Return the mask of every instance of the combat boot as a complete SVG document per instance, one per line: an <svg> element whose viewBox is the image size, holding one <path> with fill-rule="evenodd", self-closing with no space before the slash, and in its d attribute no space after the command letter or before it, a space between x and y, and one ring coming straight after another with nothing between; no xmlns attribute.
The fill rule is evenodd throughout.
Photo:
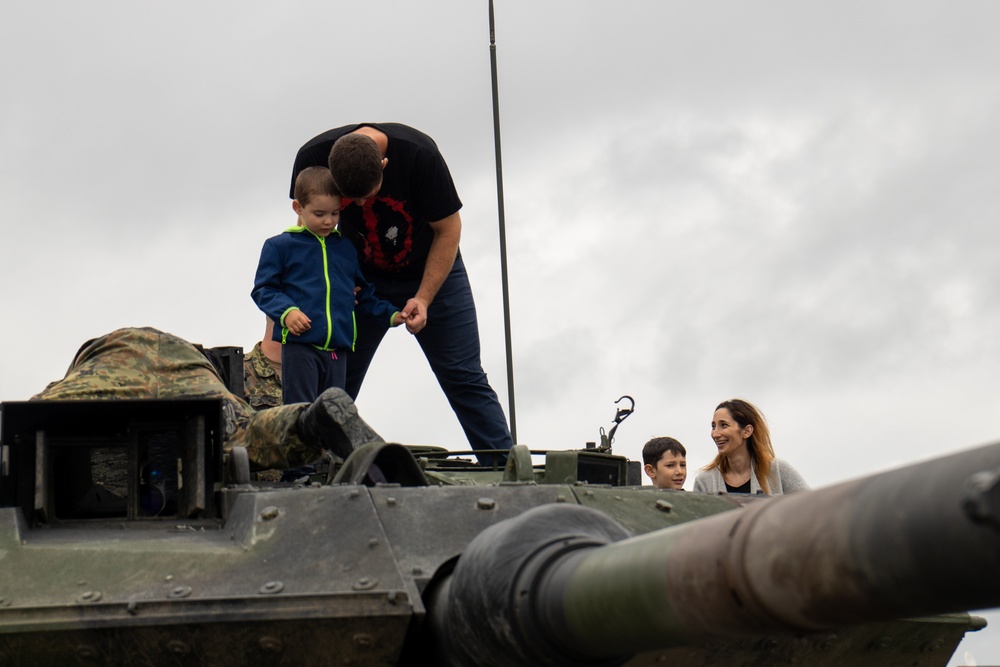
<svg viewBox="0 0 1000 667"><path fill-rule="evenodd" d="M384 442L383 438L379 435L360 417L353 401L346 392L338 388L328 388L315 401L302 412L297 421L297 427L301 438L307 442L317 442L337 456L346 459L358 446L371 442Z"/></svg>

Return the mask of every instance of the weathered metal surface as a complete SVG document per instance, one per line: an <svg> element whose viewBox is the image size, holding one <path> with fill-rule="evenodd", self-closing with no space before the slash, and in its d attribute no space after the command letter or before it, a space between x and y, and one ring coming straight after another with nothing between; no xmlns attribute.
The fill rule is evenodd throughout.
<svg viewBox="0 0 1000 667"><path fill-rule="evenodd" d="M544 466L522 448L511 453L507 470L486 470L425 447L417 451L424 475L398 465L404 484L248 484L245 478L223 480L214 439L191 428L176 457L207 494L202 511L178 503L171 517L132 511L108 519L88 505L83 520L36 511L60 498L49 463L38 460L34 429L44 432L44 415L31 413L30 436L5 434L4 447L24 447L31 460L9 456L31 475L0 480L0 665L372 665L665 664L678 665L945 665L964 633L981 626L967 615L901 621L899 617L1000 603L996 470L1000 469L1000 446L806 494L775 499L709 495L581 482L594 474L623 484L629 475L624 460L597 452L556 452ZM475 566L476 552L499 554L488 535L502 525L533 515L542 507L584 512L582 519L527 523L538 544L518 539L503 552L530 559L513 570ZM454 651L450 617L464 595L456 577L507 585L465 630L472 642L467 651ZM131 454L110 460L138 466L137 439L122 436L114 444ZM530 632L518 635L516 614L502 608L532 606ZM385 463L409 453L388 446L384 452L366 451L364 461ZM122 472L134 494L147 480L133 470ZM492 645L483 635L503 626L508 644ZM89 447L101 428L86 427L79 446ZM57 446L75 447L63 423ZM365 478L360 457L350 478ZM932 569L937 580L913 584ZM206 458L200 467L192 464L193 450ZM583 533L565 532L573 522Z"/></svg>
<svg viewBox="0 0 1000 667"><path fill-rule="evenodd" d="M980 626L965 614L871 624L824 633L788 637L776 636L717 642L641 653L625 663L626 667L698 667L710 665L714 667L771 667L787 665L800 665L812 667L842 667L846 665L865 667L945 667L966 633Z"/></svg>
<svg viewBox="0 0 1000 667"><path fill-rule="evenodd" d="M727 638L809 632L920 615L993 607L1000 603L1000 534L986 509L995 505L998 485L977 483L983 471L1000 470L1000 444L825 489L749 503L744 507L624 540L624 523L610 518L649 516L651 503L639 501L639 495L584 489L582 497L608 509L599 513L577 506L541 506L483 531L466 547L444 594L435 595L433 615L447 653L459 656L455 664L470 664L480 650L487 656L482 665L574 664L625 657L637 651L687 644L709 644ZM689 497L701 502L701 495L662 494L653 505L669 516ZM514 647L512 657L493 660L506 647Z"/></svg>

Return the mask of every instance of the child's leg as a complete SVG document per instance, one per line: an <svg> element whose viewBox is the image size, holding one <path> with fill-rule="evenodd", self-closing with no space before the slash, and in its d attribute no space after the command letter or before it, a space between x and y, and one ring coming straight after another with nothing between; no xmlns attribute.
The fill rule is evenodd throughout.
<svg viewBox="0 0 1000 667"><path fill-rule="evenodd" d="M347 376L347 354L343 351L329 351L319 353L323 358L323 367L324 373L321 379L321 383L320 392L328 388L333 387L345 389Z"/></svg>
<svg viewBox="0 0 1000 667"><path fill-rule="evenodd" d="M282 346L282 402L285 404L313 402L321 392L320 381L324 376L323 357L324 353L320 352L308 344L287 343Z"/></svg>

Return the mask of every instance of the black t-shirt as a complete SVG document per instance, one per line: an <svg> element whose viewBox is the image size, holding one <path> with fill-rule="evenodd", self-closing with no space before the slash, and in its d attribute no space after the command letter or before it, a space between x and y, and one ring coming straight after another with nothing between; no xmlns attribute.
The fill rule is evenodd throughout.
<svg viewBox="0 0 1000 667"><path fill-rule="evenodd" d="M339 229L342 235L354 242L365 277L377 286L381 282L421 278L434 234L428 223L441 220L460 210L462 204L447 166L434 141L427 135L411 127L396 123L364 123L332 129L310 140L298 151L293 168L291 197L293 196L295 178L302 169L311 166L327 166L330 149L338 138L366 125L385 133L388 139L386 155L388 162L383 174L383 182L378 194L362 208L348 198L343 198Z"/></svg>
<svg viewBox="0 0 1000 667"><path fill-rule="evenodd" d="M749 478L745 483L739 486L732 486L727 483L725 484L727 493L740 493L749 494L751 491L751 482Z"/></svg>

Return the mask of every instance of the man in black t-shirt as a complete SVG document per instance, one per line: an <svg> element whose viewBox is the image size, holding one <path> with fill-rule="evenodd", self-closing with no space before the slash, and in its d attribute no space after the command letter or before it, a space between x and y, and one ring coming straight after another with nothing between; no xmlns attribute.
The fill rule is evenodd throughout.
<svg viewBox="0 0 1000 667"><path fill-rule="evenodd" d="M343 197L339 231L355 244L365 278L375 286L377 296L400 307L407 326L415 336L460 422L473 449L510 449L512 442L504 413L481 365L478 325L471 289L459 249L461 231L460 200L445 161L432 138L413 128L395 123L349 125L325 132L305 144L297 153L291 182L301 170L310 166L329 166ZM348 359L346 392L355 399L371 361L387 329L384 322L357 313L357 344Z"/></svg>

